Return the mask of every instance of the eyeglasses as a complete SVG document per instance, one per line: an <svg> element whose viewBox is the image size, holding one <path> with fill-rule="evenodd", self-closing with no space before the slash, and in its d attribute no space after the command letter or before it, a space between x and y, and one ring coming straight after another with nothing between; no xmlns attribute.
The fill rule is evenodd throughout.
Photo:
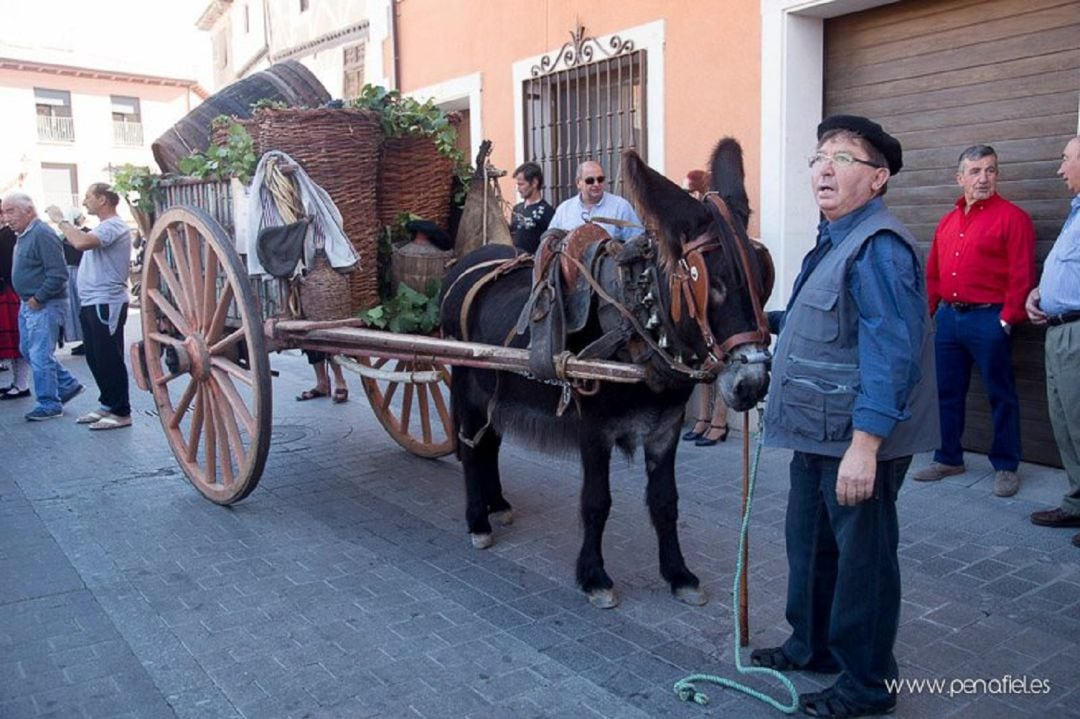
<svg viewBox="0 0 1080 719"><path fill-rule="evenodd" d="M819 152L812 155L808 158L808 164L811 169L820 163L827 161L832 162L834 166L841 167L849 167L854 164L860 164L875 168L880 168L881 166L873 162L855 157L849 153L843 152L838 152L831 155Z"/></svg>
<svg viewBox="0 0 1080 719"><path fill-rule="evenodd" d="M596 183L602 184L606 181L606 177L602 175L601 176L589 177L583 178L583 182L588 185L598 184Z"/></svg>

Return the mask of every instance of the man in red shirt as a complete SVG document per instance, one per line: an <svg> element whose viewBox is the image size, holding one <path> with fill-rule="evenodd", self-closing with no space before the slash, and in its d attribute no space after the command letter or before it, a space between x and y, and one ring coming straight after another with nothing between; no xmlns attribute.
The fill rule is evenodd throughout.
<svg viewBox="0 0 1080 719"><path fill-rule="evenodd" d="M937 321L935 342L941 431L941 445L929 466L914 474L916 481L933 481L965 472L961 442L965 416L965 403L973 363L977 366L988 394L992 412L993 442L988 456L995 471L994 495L1010 497L1020 488L1016 471L1020 457L1019 405L1011 362L1010 335L1012 327L1027 320L1024 301L1034 282L1034 227L1028 213L997 195L998 159L992 146L976 145L961 152L956 178L964 194L938 224L927 262L927 286L931 312Z"/></svg>

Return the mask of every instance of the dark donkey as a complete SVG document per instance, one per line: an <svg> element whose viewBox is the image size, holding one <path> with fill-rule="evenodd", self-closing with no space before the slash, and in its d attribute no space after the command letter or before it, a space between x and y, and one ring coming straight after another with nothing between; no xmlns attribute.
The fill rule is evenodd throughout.
<svg viewBox="0 0 1080 719"><path fill-rule="evenodd" d="M655 239L644 234L624 245L610 242L583 262L567 261L594 282L583 327L568 336L565 349L587 357L637 363L645 368L649 380L637 384L545 382L511 372L455 366L451 386L451 402L465 478L467 523L474 547L491 546L491 520L509 525L512 508L503 495L497 463L503 434L511 434L541 449L578 448L584 473L579 512L585 530L576 568L577 582L597 607L614 607L618 601L602 557L602 536L611 506L609 463L615 446L629 456L641 445L646 459L648 510L658 538L660 571L678 599L694 605L708 601L695 575L687 568L678 540L675 459L685 406L695 383L719 377L724 399L736 411L750 409L767 391L767 333L761 308L766 292L759 259L744 232L748 208L744 187L741 151L734 140L724 139L713 153L713 185L722 201L699 202L649 167L632 151L623 156L623 174L634 200L658 235ZM495 345L527 346L529 330L518 335L519 317L533 292L532 262L504 246L486 246L468 255L444 278L441 321L444 336ZM599 235L598 226L586 226L586 232Z"/></svg>

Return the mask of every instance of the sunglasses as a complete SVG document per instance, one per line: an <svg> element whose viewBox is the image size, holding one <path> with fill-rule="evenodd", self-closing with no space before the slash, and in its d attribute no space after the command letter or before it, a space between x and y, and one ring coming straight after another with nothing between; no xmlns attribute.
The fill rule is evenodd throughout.
<svg viewBox="0 0 1080 719"><path fill-rule="evenodd" d="M589 177L583 178L583 182L588 185L598 184L596 183L602 184L606 181L606 177L602 175L601 176Z"/></svg>

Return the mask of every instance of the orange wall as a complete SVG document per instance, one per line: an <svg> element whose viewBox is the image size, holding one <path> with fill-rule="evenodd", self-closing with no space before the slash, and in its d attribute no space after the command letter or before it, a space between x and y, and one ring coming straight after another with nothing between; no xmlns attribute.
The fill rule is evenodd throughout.
<svg viewBox="0 0 1080 719"><path fill-rule="evenodd" d="M657 20L665 20L665 175L678 182L687 170L704 167L713 144L723 135L735 136L743 145L747 168L747 186L755 207L758 194L760 137L760 18L758 1L743 0L697 3L644 0L597 0L587 3L558 0L538 0L532 3L485 0L399 0L395 5L400 46L400 87L404 92L481 71L483 134L495 144L495 165L512 170L515 135L511 65L516 61L555 51L570 39L570 33L580 22L589 37L598 37ZM502 189L509 198L513 187L508 180Z"/></svg>

